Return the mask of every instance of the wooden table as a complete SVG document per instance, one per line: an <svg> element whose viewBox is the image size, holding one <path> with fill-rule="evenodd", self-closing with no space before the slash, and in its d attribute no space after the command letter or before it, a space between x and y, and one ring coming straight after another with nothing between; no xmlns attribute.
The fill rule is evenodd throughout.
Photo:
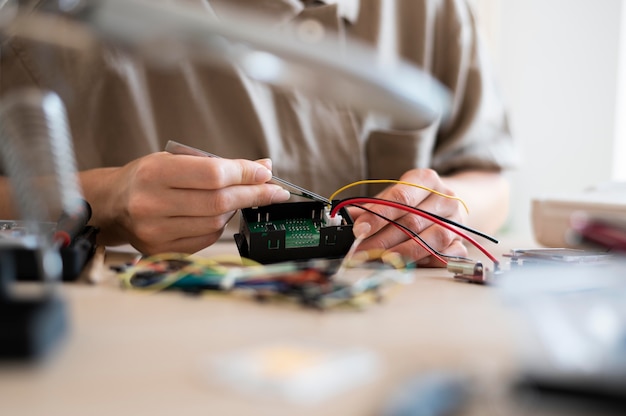
<svg viewBox="0 0 626 416"><path fill-rule="evenodd" d="M494 288L455 281L447 271L439 269L416 270L413 283L396 287L381 304L375 304L363 310L342 309L321 312L290 304L264 304L245 297L217 294L190 296L175 291L149 295L121 289L106 276L103 283L95 286L82 283L66 284L64 290L70 311L71 329L65 340L47 360L37 365L3 365L0 369L0 415L312 415L377 415L395 389L411 377L442 371L458 372L471 378L471 398L462 415L515 415L507 400L508 385L516 370L516 339L511 316ZM338 350L357 347L373 353L380 366L372 380L320 401L307 404L295 403L281 397L241 392L216 377L211 361L233 350L261 347L278 341L302 345L311 343ZM234 244L217 244L204 253L235 253Z"/></svg>

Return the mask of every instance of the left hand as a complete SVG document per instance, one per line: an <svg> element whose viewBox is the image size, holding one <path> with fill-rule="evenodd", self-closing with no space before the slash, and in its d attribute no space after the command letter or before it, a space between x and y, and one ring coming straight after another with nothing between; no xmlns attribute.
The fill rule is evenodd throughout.
<svg viewBox="0 0 626 416"><path fill-rule="evenodd" d="M396 252L421 266L432 267L440 267L445 266L404 232L380 217L356 207L350 207L349 212L354 220L353 228L357 236L369 227L369 231L363 233L367 238L358 246L359 250L381 249ZM398 209L377 204L366 204L367 208L388 218L396 221L417 233L437 252L451 256L467 256L467 249L458 235L420 216ZM457 200L446 198L422 189L408 185L396 184L384 190L376 197L401 203L424 210L463 224L467 222L467 214L462 204ZM432 169L414 169L405 173L399 180L424 186L448 195L454 196L454 192L446 186L444 180Z"/></svg>

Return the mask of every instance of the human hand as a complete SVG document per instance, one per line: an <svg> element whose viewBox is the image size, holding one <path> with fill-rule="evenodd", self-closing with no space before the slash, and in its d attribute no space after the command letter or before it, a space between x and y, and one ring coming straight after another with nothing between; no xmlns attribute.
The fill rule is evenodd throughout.
<svg viewBox="0 0 626 416"><path fill-rule="evenodd" d="M159 152L138 159L120 168L98 169L97 179L94 171L81 176L86 197L92 205L94 213L91 223L101 228L101 239L104 244L129 243L145 255L167 252L180 252L193 253L214 243L221 235L226 225L237 209L283 202L289 199L289 192L277 185L266 183L272 178L271 161L266 159L257 161L197 157Z"/></svg>
<svg viewBox="0 0 626 416"><path fill-rule="evenodd" d="M356 207L350 207L349 212L354 221L353 229L356 236L364 238L358 250L382 249L396 252L422 266L430 267L443 266L443 264L401 230L387 221L371 213ZM396 221L415 232L437 252L451 256L467 256L467 249L458 235L420 216L392 207L375 204L366 204L365 207L383 216ZM467 221L467 214L463 206L458 200L446 198L422 189L407 185L397 184L387 188L376 197L405 204L463 224ZM414 169L405 173L399 180L424 186L444 194L454 196L453 192L436 172L430 169Z"/></svg>

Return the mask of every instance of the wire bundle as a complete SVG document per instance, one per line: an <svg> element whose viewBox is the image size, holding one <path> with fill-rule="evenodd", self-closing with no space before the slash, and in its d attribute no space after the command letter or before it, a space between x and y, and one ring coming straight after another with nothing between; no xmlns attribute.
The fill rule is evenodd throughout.
<svg viewBox="0 0 626 416"><path fill-rule="evenodd" d="M498 259L479 243L468 234L460 231L460 229L481 237L498 244L498 240L486 234L457 222L419 208L410 206L399 202L373 197L353 197L333 202L331 216L334 216L342 208L348 206L354 206L367 211L385 220L397 228L422 247L431 255L443 264L447 264L449 259L457 260L462 258L456 257L452 257L439 252L432 247L417 233L400 223L375 212L363 206L363 204L373 204L389 206L424 218L456 234L471 244L479 250L493 262L495 267L498 267L499 263ZM395 180L365 180L352 183L345 186L334 192L329 199L333 200L341 192L351 187L362 184L377 183L384 183L401 184L416 187L445 198L458 200L469 213L467 206L463 200L457 197L444 194L430 188L420 185L408 182Z"/></svg>
<svg viewBox="0 0 626 416"><path fill-rule="evenodd" d="M237 264L228 260L212 258L201 258L178 253L169 253L141 259L135 264L122 271L120 279L125 288L140 289L147 293L154 293L167 289L178 289L186 292L199 293L204 291L241 292L252 294L257 300L290 300L305 306L320 309L342 306L362 307L382 299L382 290L391 283L404 281L406 265L393 256L381 257L382 253L372 253L366 258L360 258L359 265L379 259L381 260L366 277L361 274L356 282L337 278L336 274L339 261L326 259L295 262L288 262L264 265L245 259Z"/></svg>

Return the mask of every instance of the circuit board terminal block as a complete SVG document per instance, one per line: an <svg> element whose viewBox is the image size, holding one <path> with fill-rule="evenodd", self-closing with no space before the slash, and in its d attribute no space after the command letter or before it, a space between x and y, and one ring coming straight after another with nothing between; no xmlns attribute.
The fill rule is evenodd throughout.
<svg viewBox="0 0 626 416"><path fill-rule="evenodd" d="M315 258L339 258L345 256L355 239L352 230L353 222L347 211L343 208L334 218L330 218L328 208L324 203L315 201L275 204L267 206L242 209L240 222L239 233L234 236L240 255L265 264L287 261L305 260Z"/></svg>

